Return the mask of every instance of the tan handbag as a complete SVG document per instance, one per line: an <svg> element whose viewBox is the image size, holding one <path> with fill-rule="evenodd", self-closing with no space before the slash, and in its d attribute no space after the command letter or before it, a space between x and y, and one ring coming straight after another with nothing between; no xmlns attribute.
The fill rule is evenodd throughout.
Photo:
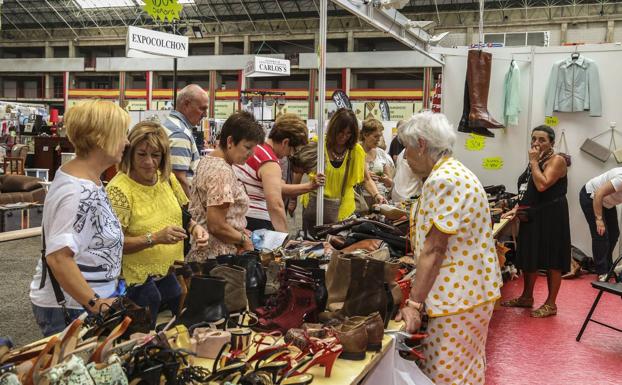
<svg viewBox="0 0 622 385"><path fill-rule="evenodd" d="M615 132L612 136L614 146L614 150L612 153L618 164L622 164L622 147L621 149L617 149L617 146L615 140ZM620 133L616 130L613 130L618 133Z"/></svg>
<svg viewBox="0 0 622 385"><path fill-rule="evenodd" d="M582 145L580 149L584 152L601 161L604 163L608 160L611 154L611 146L613 139L613 131L614 130L610 129L606 131L591 138L586 139ZM598 143L594 139L609 133L611 137L608 148Z"/></svg>

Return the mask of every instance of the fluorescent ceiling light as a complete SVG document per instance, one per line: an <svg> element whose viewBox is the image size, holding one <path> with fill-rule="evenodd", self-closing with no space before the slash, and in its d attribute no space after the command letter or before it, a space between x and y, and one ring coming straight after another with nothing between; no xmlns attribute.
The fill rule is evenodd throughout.
<svg viewBox="0 0 622 385"><path fill-rule="evenodd" d="M74 0L75 2L80 8L85 9L109 8L118 7L130 7L143 6L144 2L140 0ZM178 0L178 4L193 4L195 0Z"/></svg>

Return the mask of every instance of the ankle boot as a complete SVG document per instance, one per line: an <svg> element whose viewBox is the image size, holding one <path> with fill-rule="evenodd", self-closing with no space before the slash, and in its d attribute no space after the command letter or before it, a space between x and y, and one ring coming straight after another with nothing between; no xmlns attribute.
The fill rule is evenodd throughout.
<svg viewBox="0 0 622 385"><path fill-rule="evenodd" d="M298 328L306 321L314 322L317 318L317 306L315 300L315 289L314 285L304 282L290 281L288 289L288 296L287 301L280 314L276 314L269 318L261 318L259 321L259 328L266 330L278 330L285 334L290 328Z"/></svg>
<svg viewBox="0 0 622 385"><path fill-rule="evenodd" d="M491 71L492 58L492 54L479 50L468 50L467 77L468 87L469 93L470 109L468 121L469 121L469 127L474 128L478 127L483 129L490 128L503 128L504 126L493 118L487 109Z"/></svg>
<svg viewBox="0 0 622 385"><path fill-rule="evenodd" d="M387 319L387 296L384 283L384 262L372 259L356 258L351 258L351 276L347 294L342 311L345 316L366 316L376 311L380 313L383 319Z"/></svg>
<svg viewBox="0 0 622 385"><path fill-rule="evenodd" d="M221 278L197 275L192 278L191 286L186 301L186 308L177 320L188 328L194 325L205 322L211 323L228 318L228 313L224 302L225 288L226 281Z"/></svg>
<svg viewBox="0 0 622 385"><path fill-rule="evenodd" d="M335 311L341 309L345 300L348 290L348 286L350 282L351 270L351 266L350 262L351 256L338 253L332 256L327 268L326 275L326 286L328 293L326 308L331 311Z"/></svg>
<svg viewBox="0 0 622 385"><path fill-rule="evenodd" d="M165 309L169 309L174 315L178 315L180 301L182 294L182 289L174 273L169 273L162 277L155 279L155 284L161 296L161 303L159 312Z"/></svg>
<svg viewBox="0 0 622 385"><path fill-rule="evenodd" d="M315 269L311 269L315 283L316 287L315 292L316 301L318 312L322 312L325 310L328 297L328 293L326 288L325 277L325 271L320 268Z"/></svg>
<svg viewBox="0 0 622 385"><path fill-rule="evenodd" d="M246 272L242 267L231 265L220 265L213 268L210 272L210 276L222 278L226 281L224 299L226 308L229 313L239 313L245 310L248 304L245 285L246 283Z"/></svg>
<svg viewBox="0 0 622 385"><path fill-rule="evenodd" d="M161 295L154 281L154 278L150 276L143 284L133 285L129 286L127 290L127 297L137 305L148 309L150 313L151 329L155 329L157 317L159 311L161 300L162 300Z"/></svg>
<svg viewBox="0 0 622 385"><path fill-rule="evenodd" d="M366 317L359 316L351 317L347 318L346 323L353 324L355 325L361 323L361 322L365 324L367 335L367 351L380 351L382 346L382 342L384 335L384 323L381 316L379 312L375 312Z"/></svg>
<svg viewBox="0 0 622 385"><path fill-rule="evenodd" d="M346 322L334 328L334 330L343 348L343 351L340 356L341 359L350 360L361 360L365 359L368 342L367 330L364 322L354 323L348 323Z"/></svg>
<svg viewBox="0 0 622 385"><path fill-rule="evenodd" d="M262 305L264 301L264 294L266 283L266 274L261 262L261 256L256 252L247 252L235 256L234 260L236 265L244 268L246 272L246 289L249 309L253 311L258 307Z"/></svg>

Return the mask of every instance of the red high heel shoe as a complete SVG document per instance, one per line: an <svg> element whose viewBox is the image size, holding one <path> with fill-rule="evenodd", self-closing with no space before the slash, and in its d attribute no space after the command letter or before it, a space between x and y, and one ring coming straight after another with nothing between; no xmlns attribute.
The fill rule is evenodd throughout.
<svg viewBox="0 0 622 385"><path fill-rule="evenodd" d="M278 331L276 331L269 333L260 333L256 334L253 338L253 343L256 347L255 353L245 362L250 362L262 360L280 351L288 352L287 351L288 344L282 343L277 342L282 338L282 334ZM264 345L269 345L267 348L259 349ZM267 339L271 340L271 342L263 342Z"/></svg>
<svg viewBox="0 0 622 385"><path fill-rule="evenodd" d="M298 369L297 374L303 374L307 372L310 368L316 365L323 366L324 368L324 376L328 378L331 374L332 368L336 360L343 351L342 345L337 344L321 350L315 353L310 361L308 361L306 365L304 365Z"/></svg>

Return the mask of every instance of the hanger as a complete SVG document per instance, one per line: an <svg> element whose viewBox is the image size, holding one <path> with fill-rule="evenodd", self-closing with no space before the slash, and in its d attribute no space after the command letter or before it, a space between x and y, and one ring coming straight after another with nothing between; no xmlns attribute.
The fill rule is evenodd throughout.
<svg viewBox="0 0 622 385"><path fill-rule="evenodd" d="M580 56L580 52L579 54L578 49L576 45L575 46L575 50L571 55L571 59L573 60L577 60Z"/></svg>

